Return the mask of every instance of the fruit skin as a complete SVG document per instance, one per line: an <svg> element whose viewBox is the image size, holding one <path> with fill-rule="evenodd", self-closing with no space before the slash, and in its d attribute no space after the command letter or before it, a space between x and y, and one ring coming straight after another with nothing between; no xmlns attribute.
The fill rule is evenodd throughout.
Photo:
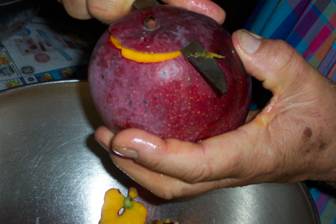
<svg viewBox="0 0 336 224"><path fill-rule="evenodd" d="M251 83L250 78L246 73L233 47L230 35L212 19L192 12L168 6L158 6L140 11L135 11L111 25L98 42L92 55L89 67L89 82L92 96L97 109L101 116L105 125L111 129L137 128L142 129L165 138L175 138L183 140L196 141L220 134L236 128L244 123L248 110L251 93ZM226 94L221 96L216 94L213 90L197 71L183 56L161 62L151 63L139 63L122 57L119 49L114 46L109 39L111 35L119 40L123 46L142 52L164 53L180 50L192 41L199 41L208 51L222 55L226 58L216 61L224 72L228 90ZM154 17L158 27L154 30L149 30L143 25L149 17Z"/></svg>

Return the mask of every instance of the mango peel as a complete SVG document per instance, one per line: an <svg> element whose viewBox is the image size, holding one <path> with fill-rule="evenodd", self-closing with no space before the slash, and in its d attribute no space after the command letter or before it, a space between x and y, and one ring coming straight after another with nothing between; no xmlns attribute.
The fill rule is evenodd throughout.
<svg viewBox="0 0 336 224"><path fill-rule="evenodd" d="M141 129L164 138L174 138L182 140L196 142L234 129L244 124L247 113L251 95L251 79L246 73L233 46L230 34L208 17L178 8L162 6L158 6L141 10L136 10L112 24L108 28L97 43L92 55L89 66L89 82L91 95L97 110L101 117L105 126L112 130L117 131L128 128L136 128ZM192 42L198 42L205 50L197 52L191 57L208 57L217 58L215 62L222 71L228 88L225 94L218 94L187 58L181 55L181 51ZM154 20L152 25L145 24L150 20ZM211 68L207 74L211 76Z"/></svg>

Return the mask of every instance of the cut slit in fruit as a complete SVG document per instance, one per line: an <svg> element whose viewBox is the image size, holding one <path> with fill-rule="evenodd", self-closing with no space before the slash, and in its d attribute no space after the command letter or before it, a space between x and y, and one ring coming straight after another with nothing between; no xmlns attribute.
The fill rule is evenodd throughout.
<svg viewBox="0 0 336 224"><path fill-rule="evenodd" d="M143 63L150 63L165 62L163 61L174 59L182 55L180 51L175 51L164 53L143 52L142 52L122 46L121 42L116 38L111 35L110 37L110 41L113 45L115 47L121 51L121 55L125 58L136 62Z"/></svg>
<svg viewBox="0 0 336 224"><path fill-rule="evenodd" d="M118 39L112 35L111 35L109 39L113 46L121 51L121 55L125 58L130 60L133 61L141 63L156 63L174 59L182 55L181 50L162 53L146 52L137 51L137 50L124 47ZM206 51L202 51L197 53L199 54L195 54L194 57L202 57L207 58L222 59L225 57L216 53Z"/></svg>

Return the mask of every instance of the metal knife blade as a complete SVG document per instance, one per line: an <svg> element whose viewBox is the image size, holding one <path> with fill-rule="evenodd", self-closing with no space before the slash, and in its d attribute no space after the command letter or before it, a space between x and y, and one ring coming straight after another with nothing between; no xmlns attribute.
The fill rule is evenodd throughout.
<svg viewBox="0 0 336 224"><path fill-rule="evenodd" d="M185 58L187 58L190 63L198 70L206 81L219 93L223 95L227 92L227 84L224 73L219 66L214 58L204 57L200 56L196 56L201 54L206 51L205 50L201 44L197 42L193 41L181 50L181 51Z"/></svg>
<svg viewBox="0 0 336 224"><path fill-rule="evenodd" d="M152 7L161 4L158 1L154 0L137 0L133 3L133 7L140 10L141 9Z"/></svg>

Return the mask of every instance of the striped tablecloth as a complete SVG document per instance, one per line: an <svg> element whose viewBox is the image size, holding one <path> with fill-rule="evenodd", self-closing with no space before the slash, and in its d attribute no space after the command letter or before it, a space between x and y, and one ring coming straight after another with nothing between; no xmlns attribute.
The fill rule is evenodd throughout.
<svg viewBox="0 0 336 224"><path fill-rule="evenodd" d="M256 8L248 22L246 28L260 35L268 38L285 40L295 48L310 63L322 73L323 75L331 80L336 81L336 0L260 0ZM321 191L317 188L309 188L320 214L322 224L336 224L336 198L329 195Z"/></svg>

